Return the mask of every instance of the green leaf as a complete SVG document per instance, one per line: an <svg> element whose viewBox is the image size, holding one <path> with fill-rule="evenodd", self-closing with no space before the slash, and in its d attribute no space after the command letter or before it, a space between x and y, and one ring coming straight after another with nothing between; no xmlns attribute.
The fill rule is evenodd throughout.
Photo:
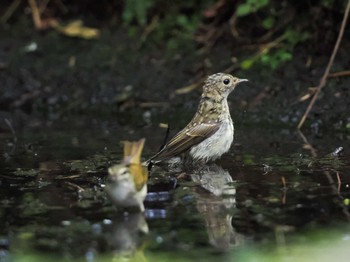
<svg viewBox="0 0 350 262"><path fill-rule="evenodd" d="M252 6L250 4L247 3L239 5L236 11L236 13L238 17L240 16L244 16L250 14L253 10L252 11Z"/></svg>
<svg viewBox="0 0 350 262"><path fill-rule="evenodd" d="M138 1L140 0L125 0L125 5L122 16L124 24L129 24L135 19L139 25L145 25L147 21L147 13L148 9L152 6L152 1L148 0Z"/></svg>
<svg viewBox="0 0 350 262"><path fill-rule="evenodd" d="M239 17L241 16L245 16L249 14L257 12L260 9L268 5L269 1L270 0L248 0L244 3L239 5L236 11L236 15Z"/></svg>
<svg viewBox="0 0 350 262"><path fill-rule="evenodd" d="M269 0L255 0L251 2L255 5L256 11L261 8L266 6L267 4L268 6Z"/></svg>
<svg viewBox="0 0 350 262"><path fill-rule="evenodd" d="M254 62L254 60L250 59L246 59L248 60L244 60L241 64L241 68L245 70L249 69L253 66Z"/></svg>
<svg viewBox="0 0 350 262"><path fill-rule="evenodd" d="M267 17L267 18L263 20L262 26L266 29L270 29L274 26L275 22L275 19L271 16Z"/></svg>
<svg viewBox="0 0 350 262"><path fill-rule="evenodd" d="M280 59L282 62L286 61L290 61L292 58L292 54L290 52L286 51L285 52L281 52L279 55Z"/></svg>
<svg viewBox="0 0 350 262"><path fill-rule="evenodd" d="M188 18L184 15L180 15L176 17L177 23L182 26L185 27L189 24Z"/></svg>

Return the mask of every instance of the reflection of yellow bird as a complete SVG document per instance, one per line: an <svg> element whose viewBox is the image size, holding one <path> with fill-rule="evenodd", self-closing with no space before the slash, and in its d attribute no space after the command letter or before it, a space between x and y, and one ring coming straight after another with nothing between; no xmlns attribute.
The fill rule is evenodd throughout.
<svg viewBox="0 0 350 262"><path fill-rule="evenodd" d="M144 138L136 142L124 141L124 158L121 164L114 165L108 169L108 175L106 183L106 189L112 200L117 204L124 207L129 207L134 206L139 207L140 211L144 212L144 206L143 202L147 193L147 188L148 172L147 167L142 165L140 160L145 140Z"/></svg>

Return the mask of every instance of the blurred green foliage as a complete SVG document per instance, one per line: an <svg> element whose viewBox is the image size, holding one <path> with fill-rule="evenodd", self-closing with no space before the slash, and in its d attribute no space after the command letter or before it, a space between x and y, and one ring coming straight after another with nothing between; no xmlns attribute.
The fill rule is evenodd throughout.
<svg viewBox="0 0 350 262"><path fill-rule="evenodd" d="M243 54L247 57L241 63L242 69L248 69L256 64L260 64L276 69L282 64L293 59L294 50L298 45L303 44L312 51L316 49L324 50L326 45L333 45L345 7L346 1L340 0L307 0L303 1L281 0L241 0L237 1L219 0L207 0L203 1L195 0L182 1L138 0L110 1L102 0L98 3L92 0L58 1L48 1L38 8L48 11L42 13L42 17L54 15L55 20L60 12L63 17L77 18L77 16L93 14L97 18L111 21L116 26L122 25L126 30L131 38L135 40L131 43L138 47L164 49L171 54L181 51L195 51L200 49L210 53L211 48L217 44L224 43L232 46L233 56L237 46L253 45L257 47L256 51L248 48ZM0 3L0 21L7 21L18 13L8 11L18 8L9 2ZM26 6L26 15L30 14L25 3L21 3L20 8ZM258 49L265 44L269 47L262 50ZM278 44L268 46L271 43L275 42L278 38Z"/></svg>
<svg viewBox="0 0 350 262"><path fill-rule="evenodd" d="M260 23L254 27L254 30L263 33L264 43L261 43L262 46L267 45L255 55L249 57L241 62L241 69L249 69L255 64L261 64L275 69L285 62L292 60L295 47L299 44L305 43L309 39L314 40L318 38L323 34L321 28L328 23L321 20L321 17L328 16L328 22L333 22L334 27L339 19L331 17L344 11L345 2L330 0L295 2L284 0L285 1L261 0L244 0L238 6L235 12L236 16L241 19L246 23L249 21L253 24L258 21ZM322 48L322 44L327 44L325 40L313 49ZM320 17L310 16L310 12L318 13ZM264 37L270 33L271 38ZM313 30L319 25L319 30ZM239 25L243 26L243 22ZM337 32L336 28L333 32Z"/></svg>
<svg viewBox="0 0 350 262"><path fill-rule="evenodd" d="M245 16L250 14L255 13L261 9L269 4L269 0L245 0L244 2L239 5L236 11L237 16Z"/></svg>
<svg viewBox="0 0 350 262"><path fill-rule="evenodd" d="M278 39L278 43L258 52L254 55L250 55L240 63L243 69L248 69L256 64L261 64L275 69L285 62L292 60L295 47L310 40L315 40L320 36L322 27L330 22L334 23L330 27L336 31L339 21L338 16L344 12L345 1L335 0L304 1L302 2L286 0L279 1L275 0L242 0L235 3L228 1L199 1L195 0L185 1L170 4L154 0L137 1L133 0L125 0L122 17L124 25L128 27L129 35L139 38L140 34L144 36L140 41L144 43L146 38L156 45L165 44L167 51L177 51L184 48L196 46L193 35L198 34L199 28L203 25L210 27L214 30L218 31L232 26L232 17L236 17L235 28L246 38L250 38L252 43L258 45L265 45ZM228 34L230 30L224 30L224 34ZM319 26L320 32L314 30ZM205 15L208 10L211 15ZM312 16L313 13L320 16ZM218 39L211 39L215 42ZM236 42L237 38L231 41Z"/></svg>
<svg viewBox="0 0 350 262"><path fill-rule="evenodd" d="M276 48L272 51L268 49L265 50L256 55L245 60L241 64L241 69L248 69L252 67L256 63L260 63L267 66L271 67L273 70L277 68L282 64L293 59L293 51L297 44L301 43L307 40L311 35L307 32L299 32L293 29L285 31L283 35L277 40L280 44L280 47Z"/></svg>
<svg viewBox="0 0 350 262"><path fill-rule="evenodd" d="M128 1L124 1L124 8L122 16L123 22L126 24L130 24L134 19L136 20L138 24L143 26L146 24L147 20L147 12L150 7L152 7L154 0L145 0L141 1L137 0L126 0Z"/></svg>
<svg viewBox="0 0 350 262"><path fill-rule="evenodd" d="M131 0L125 0L122 15L122 20L123 24L127 29L130 36L138 40L139 45L155 47L163 46L171 53L175 52L181 49L194 49L193 35L199 27L201 22L201 11L205 6L214 2L215 1L207 1L203 3L197 0L193 0L175 3L165 2L161 2L157 0L147 0L143 1Z"/></svg>

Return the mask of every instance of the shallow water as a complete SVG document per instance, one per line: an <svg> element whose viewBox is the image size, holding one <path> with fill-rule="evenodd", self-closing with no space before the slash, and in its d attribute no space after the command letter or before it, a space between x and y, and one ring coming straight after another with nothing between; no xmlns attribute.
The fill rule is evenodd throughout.
<svg viewBox="0 0 350 262"><path fill-rule="evenodd" d="M346 247L350 238L349 218L350 191L349 134L300 134L295 129L263 128L253 128L236 124L235 144L231 151L219 160L200 169L181 171L181 177L174 179L180 172L154 168L149 183L149 192L145 202L146 210L145 214L123 210L115 206L109 199L104 190L105 169L122 158L122 148L118 142L125 139L147 138L144 155L145 159L157 150L162 142L165 131L155 126L140 128L133 126L117 125L108 121L68 119L62 122L52 123L45 128L31 129L16 133L17 142L10 132L1 134L0 141L4 156L0 168L1 198L0 215L2 223L0 234L0 259L6 261L36 261L61 260L102 261L117 260L126 257L135 261L169 260L190 261L197 259L204 261L244 261L317 260L313 254L334 253L340 261L350 253ZM345 148L340 155L331 155L339 146ZM310 248L301 251L306 245Z"/></svg>

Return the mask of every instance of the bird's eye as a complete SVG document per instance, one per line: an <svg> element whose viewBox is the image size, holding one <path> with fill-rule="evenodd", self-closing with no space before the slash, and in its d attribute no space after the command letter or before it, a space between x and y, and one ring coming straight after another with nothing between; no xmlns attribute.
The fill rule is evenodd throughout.
<svg viewBox="0 0 350 262"><path fill-rule="evenodd" d="M128 170L126 169L125 168L121 174L123 176L127 175L128 174Z"/></svg>
<svg viewBox="0 0 350 262"><path fill-rule="evenodd" d="M230 79L224 79L223 82L226 86L227 85L230 83Z"/></svg>

